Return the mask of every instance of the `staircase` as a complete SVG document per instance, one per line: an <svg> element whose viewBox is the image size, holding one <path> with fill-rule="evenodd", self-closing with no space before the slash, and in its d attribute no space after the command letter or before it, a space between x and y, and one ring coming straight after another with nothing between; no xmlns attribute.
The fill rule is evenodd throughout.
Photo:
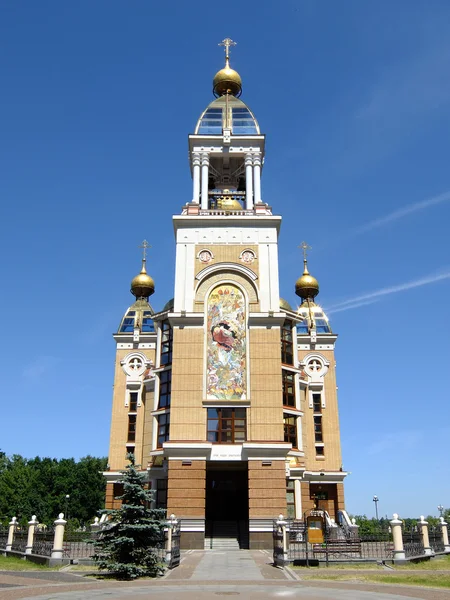
<svg viewBox="0 0 450 600"><path fill-rule="evenodd" d="M245 521L212 521L207 524L207 528L205 532L205 541L204 546L205 550L237 550L248 547L248 523Z"/></svg>

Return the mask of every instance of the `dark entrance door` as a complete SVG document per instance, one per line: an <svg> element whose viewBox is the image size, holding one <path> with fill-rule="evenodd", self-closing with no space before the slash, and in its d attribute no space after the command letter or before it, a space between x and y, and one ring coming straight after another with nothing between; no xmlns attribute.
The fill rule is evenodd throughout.
<svg viewBox="0 0 450 600"><path fill-rule="evenodd" d="M246 462L216 462L207 464L206 479L206 536L214 539L214 544L218 543L216 538L233 538L238 541L240 547L246 547L248 543L248 470Z"/></svg>
<svg viewBox="0 0 450 600"><path fill-rule="evenodd" d="M216 463L207 466L206 481L206 520L219 520L223 521L232 520L248 520L248 475L247 462L243 463Z"/></svg>

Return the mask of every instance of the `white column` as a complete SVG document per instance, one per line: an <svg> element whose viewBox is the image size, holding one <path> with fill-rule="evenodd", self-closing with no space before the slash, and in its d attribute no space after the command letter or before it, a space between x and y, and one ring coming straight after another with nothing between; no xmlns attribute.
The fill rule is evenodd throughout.
<svg viewBox="0 0 450 600"><path fill-rule="evenodd" d="M37 520L36 515L33 515L31 519L32 520L28 522L28 529L27 544L25 550L25 554L32 554L32 550L34 541L35 527L39 524Z"/></svg>
<svg viewBox="0 0 450 600"><path fill-rule="evenodd" d="M18 524L17 522L17 518L15 517L14 516L9 524L8 534L6 546L6 551L11 551L14 538L15 531Z"/></svg>
<svg viewBox="0 0 450 600"><path fill-rule="evenodd" d="M424 515L421 515L418 523L422 539L424 550L424 555L432 555L433 553L429 542L428 523L425 519Z"/></svg>
<svg viewBox="0 0 450 600"><path fill-rule="evenodd" d="M54 521L54 527L55 525L54 534L54 539L53 546L51 554L51 559L61 559L63 556L63 543L65 526L67 522L64 518L64 514L60 513L57 520Z"/></svg>
<svg viewBox="0 0 450 600"><path fill-rule="evenodd" d="M402 521L398 518L398 514L394 513L393 518L390 522L392 532L394 549L393 550L393 557L394 563L398 562L402 563L405 559L405 555L403 543L402 528Z"/></svg>
<svg viewBox="0 0 450 600"><path fill-rule="evenodd" d="M203 153L201 161L201 206L202 210L208 210L208 191L209 169L209 157L207 153Z"/></svg>
<svg viewBox="0 0 450 600"><path fill-rule="evenodd" d="M99 518L97 517L94 518L94 523L90 524L90 527L91 533L96 533L100 530L101 526L99 522Z"/></svg>
<svg viewBox="0 0 450 600"><path fill-rule="evenodd" d="M246 177L246 210L253 210L253 158L252 154L248 153L245 157Z"/></svg>
<svg viewBox="0 0 450 600"><path fill-rule="evenodd" d="M261 157L254 157L253 165L254 164L253 170L254 178L254 203L256 204L261 203Z"/></svg>
<svg viewBox="0 0 450 600"><path fill-rule="evenodd" d="M295 518L298 520L302 520L303 516L302 509L301 486L301 482L299 479L295 479L294 482L294 488L295 510Z"/></svg>
<svg viewBox="0 0 450 600"><path fill-rule="evenodd" d="M193 153L193 157L192 161L193 167L193 198L192 202L198 204L200 200L199 198L200 194L200 153Z"/></svg>
<svg viewBox="0 0 450 600"><path fill-rule="evenodd" d="M444 550L446 553L450 553L450 549L449 540L448 534L447 523L445 522L443 517L440 517L440 522L439 524L441 528L442 541L444 546Z"/></svg>

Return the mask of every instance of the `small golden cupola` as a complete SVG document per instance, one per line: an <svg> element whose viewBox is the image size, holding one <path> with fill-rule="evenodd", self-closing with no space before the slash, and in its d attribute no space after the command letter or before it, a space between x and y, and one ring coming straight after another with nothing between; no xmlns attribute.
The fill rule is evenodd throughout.
<svg viewBox="0 0 450 600"><path fill-rule="evenodd" d="M147 274L146 267L146 250L150 247L147 241L145 239L141 246L143 250L142 268L139 274L132 279L130 292L138 299L141 298L147 298L153 294L155 290L155 286L154 281L151 276Z"/></svg>
<svg viewBox="0 0 450 600"><path fill-rule="evenodd" d="M242 81L239 73L230 67L229 60L229 47L237 44L229 38L226 38L218 45L225 46L225 67L217 72L213 81L213 92L216 97L227 95L238 97L242 94Z"/></svg>
<svg viewBox="0 0 450 600"><path fill-rule="evenodd" d="M299 246L303 249L304 257L303 261L304 263L304 270L302 276L296 281L295 288L295 293L304 300L313 300L318 295L319 291L319 284L316 278L310 275L307 266L307 257L306 252L310 247L305 243L307 242L302 242L301 246Z"/></svg>

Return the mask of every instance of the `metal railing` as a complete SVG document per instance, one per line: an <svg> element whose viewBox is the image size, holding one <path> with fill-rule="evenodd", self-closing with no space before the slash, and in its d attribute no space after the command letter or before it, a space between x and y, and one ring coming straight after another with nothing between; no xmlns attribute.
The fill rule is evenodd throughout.
<svg viewBox="0 0 450 600"><path fill-rule="evenodd" d="M326 527L323 533L323 542L317 543L310 543L307 526L305 521L286 519L287 558L290 562L301 561L319 560L334 561L389 560L393 559L393 544L392 535L389 530L380 530L369 535L359 535L353 530L349 529L347 533L339 527L340 536L336 536L336 528ZM283 551L283 537L282 530L274 520L273 530L274 560L278 557L282 559Z"/></svg>
<svg viewBox="0 0 450 600"><path fill-rule="evenodd" d="M405 555L406 558L419 557L424 555L424 548L422 535L417 526L413 526L413 527L403 530L403 543Z"/></svg>
<svg viewBox="0 0 450 600"><path fill-rule="evenodd" d="M32 553L36 555L50 557L52 552L54 541L54 527L47 527L45 528L36 528L34 535Z"/></svg>
<svg viewBox="0 0 450 600"><path fill-rule="evenodd" d="M445 553L445 548L442 536L442 532L441 527L437 526L429 527L429 541L431 549L436 553Z"/></svg>

